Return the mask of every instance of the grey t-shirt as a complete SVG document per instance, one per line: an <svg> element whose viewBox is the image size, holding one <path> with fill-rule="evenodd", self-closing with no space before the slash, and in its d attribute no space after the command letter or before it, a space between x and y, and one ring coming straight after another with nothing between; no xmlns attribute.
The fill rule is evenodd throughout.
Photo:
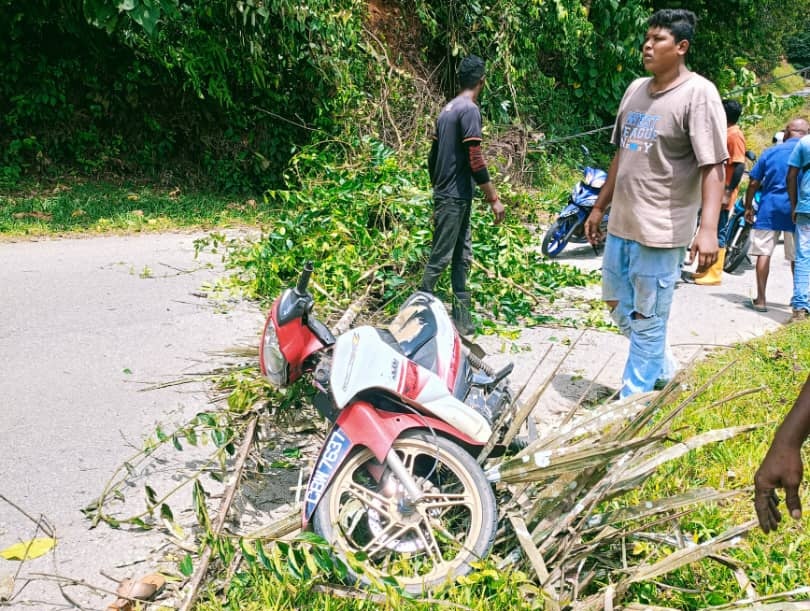
<svg viewBox="0 0 810 611"><path fill-rule="evenodd" d="M611 234L652 247L668 248L688 245L694 232L698 209L701 205L701 167L723 162L728 156L726 138L726 120L720 97L714 84L696 73L666 91L650 94L649 86L652 79L648 77L635 80L627 89L621 102L611 140L619 149L618 167L610 213L608 230Z"/></svg>
<svg viewBox="0 0 810 611"><path fill-rule="evenodd" d="M476 104L466 96L460 95L451 100L443 109L436 120L435 138L438 146L433 181L433 193L440 196L472 200L475 188L467 150L465 143L475 141L480 142L482 138L481 113Z"/></svg>

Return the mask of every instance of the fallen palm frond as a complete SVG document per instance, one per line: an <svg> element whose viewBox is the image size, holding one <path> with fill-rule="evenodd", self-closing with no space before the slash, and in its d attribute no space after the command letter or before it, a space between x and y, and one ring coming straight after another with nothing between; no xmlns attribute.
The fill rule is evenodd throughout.
<svg viewBox="0 0 810 611"><path fill-rule="evenodd" d="M511 558L522 557L528 570L536 575L549 608L571 608L582 611L619 607L632 584L653 581L686 565L705 560L720 562L732 570L744 596L756 595L745 572L720 553L733 546L756 524L750 521L700 543L679 534L676 521L696 506L722 502L741 493L737 490L691 489L672 496L622 504L620 496L639 487L661 466L707 445L719 443L759 428L755 426L727 427L685 437L671 431L676 418L706 385L675 401L675 391L652 393L579 411L581 415L537 439L516 456L486 463L488 478L513 495L506 508L508 520L503 522L498 551ZM626 545L641 541L656 543L658 560L649 564L634 564L627 558ZM594 580L611 583L608 589L589 594Z"/></svg>

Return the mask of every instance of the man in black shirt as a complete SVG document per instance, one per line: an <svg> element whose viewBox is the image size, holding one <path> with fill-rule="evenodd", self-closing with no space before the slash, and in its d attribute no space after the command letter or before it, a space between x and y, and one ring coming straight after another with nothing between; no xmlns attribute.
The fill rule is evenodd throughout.
<svg viewBox="0 0 810 611"><path fill-rule="evenodd" d="M471 205L476 183L480 187L492 209L497 224L504 218L504 208L490 179L480 145L482 140L481 115L476 102L484 84L484 61L472 54L461 61L458 71L461 92L443 108L437 120L428 162L434 201L434 231L432 249L423 277L421 290L432 293L443 270L451 263L451 282L454 295L453 320L459 332L464 335L473 334L474 328L470 314L471 300L466 283L472 255L470 224Z"/></svg>

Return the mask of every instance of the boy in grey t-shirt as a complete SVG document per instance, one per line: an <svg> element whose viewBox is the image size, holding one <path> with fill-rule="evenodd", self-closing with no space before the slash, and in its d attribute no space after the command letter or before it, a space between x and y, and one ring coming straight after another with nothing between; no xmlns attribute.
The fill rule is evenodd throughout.
<svg viewBox="0 0 810 611"><path fill-rule="evenodd" d="M626 91L619 108L612 139L618 149L611 164L607 180L585 225L585 234L593 245L602 239L599 224L610 204L611 208L603 261L603 296L619 329L630 339L630 349L623 376L621 397L652 390L656 383L674 376L675 362L667 349L666 328L675 286L701 203L703 222L693 242L692 253L698 259L698 272L708 269L718 259L717 224L724 185L724 162L727 157L725 115L719 94L713 84L686 67L685 60L694 32L695 14L685 9L661 9L651 16L642 50L644 66L653 76L635 80Z"/></svg>

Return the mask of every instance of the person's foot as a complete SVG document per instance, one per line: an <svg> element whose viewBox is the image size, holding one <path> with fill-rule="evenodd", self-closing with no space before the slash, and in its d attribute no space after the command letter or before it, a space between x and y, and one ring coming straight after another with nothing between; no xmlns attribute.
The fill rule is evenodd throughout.
<svg viewBox="0 0 810 611"><path fill-rule="evenodd" d="M752 299L747 300L749 301L744 302L744 306L755 311L762 313L768 311L766 306L764 302L760 303Z"/></svg>
<svg viewBox="0 0 810 611"><path fill-rule="evenodd" d="M454 300L451 316L453 322L459 334L463 336L468 336L474 334L475 330L475 326L473 322L469 308L466 303L458 300Z"/></svg>
<svg viewBox="0 0 810 611"><path fill-rule="evenodd" d="M790 322L797 322L807 320L808 316L808 311L804 309L794 309L792 312L792 316Z"/></svg>

